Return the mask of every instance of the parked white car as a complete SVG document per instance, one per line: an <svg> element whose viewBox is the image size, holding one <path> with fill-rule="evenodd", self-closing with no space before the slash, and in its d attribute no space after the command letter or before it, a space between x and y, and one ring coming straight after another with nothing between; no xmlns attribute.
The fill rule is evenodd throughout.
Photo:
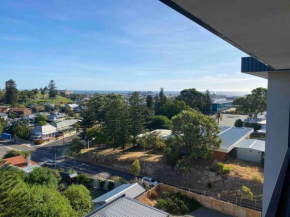
<svg viewBox="0 0 290 217"><path fill-rule="evenodd" d="M142 181L147 182L152 188L152 186L156 186L158 183L159 182L150 177L144 177L143 176Z"/></svg>
<svg viewBox="0 0 290 217"><path fill-rule="evenodd" d="M48 160L44 162L44 165L49 166L55 166L55 161L51 160Z"/></svg>

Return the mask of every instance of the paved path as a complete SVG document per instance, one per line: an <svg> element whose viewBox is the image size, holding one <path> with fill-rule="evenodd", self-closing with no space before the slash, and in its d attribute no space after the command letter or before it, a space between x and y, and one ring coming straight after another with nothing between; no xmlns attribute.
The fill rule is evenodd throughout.
<svg viewBox="0 0 290 217"><path fill-rule="evenodd" d="M188 215L185 216L187 217L232 217L232 216L224 214L220 212L210 209L202 207L203 208L200 208L196 210Z"/></svg>

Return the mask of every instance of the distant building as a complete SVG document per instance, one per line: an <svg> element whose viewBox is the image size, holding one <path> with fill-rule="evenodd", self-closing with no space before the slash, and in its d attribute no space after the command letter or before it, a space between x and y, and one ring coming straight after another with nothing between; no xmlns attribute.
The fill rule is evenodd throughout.
<svg viewBox="0 0 290 217"><path fill-rule="evenodd" d="M8 115L5 113L0 113L0 117L2 118L6 121L8 119Z"/></svg>
<svg viewBox="0 0 290 217"><path fill-rule="evenodd" d="M54 122L50 123L50 125L56 128L57 132L61 131L64 132L62 131L67 131L72 129L74 124L78 122L78 120L74 119L70 119L72 120L66 120L58 122Z"/></svg>
<svg viewBox="0 0 290 217"><path fill-rule="evenodd" d="M142 137L148 134L153 133L157 133L160 137L161 139L166 140L170 137L172 136L172 130L162 129L158 129L142 134L140 134L136 137Z"/></svg>
<svg viewBox="0 0 290 217"><path fill-rule="evenodd" d="M225 110L230 109L234 106L232 105L233 101L230 101L225 98L219 98L215 99L212 99L212 112L224 111Z"/></svg>
<svg viewBox="0 0 290 217"><path fill-rule="evenodd" d="M68 116L64 113L59 113L55 114L52 114L48 115L48 121L53 122L59 122L65 120L67 117Z"/></svg>
<svg viewBox="0 0 290 217"><path fill-rule="evenodd" d="M66 95L72 95L73 93L73 91L67 90L59 90L59 93L62 93Z"/></svg>
<svg viewBox="0 0 290 217"><path fill-rule="evenodd" d="M68 108L69 108L73 111L80 106L77 104L67 104L63 107Z"/></svg>

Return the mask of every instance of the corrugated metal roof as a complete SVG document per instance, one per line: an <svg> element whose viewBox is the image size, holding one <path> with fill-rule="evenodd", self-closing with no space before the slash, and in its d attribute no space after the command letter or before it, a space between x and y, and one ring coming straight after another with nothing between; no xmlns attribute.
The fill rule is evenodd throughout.
<svg viewBox="0 0 290 217"><path fill-rule="evenodd" d="M246 128L232 127L228 127L224 126L222 127L221 128L222 132L218 136L222 139L222 143L220 147L214 151L226 152L227 153L231 151L234 147L244 139L250 135L253 131L253 129L251 128Z"/></svg>
<svg viewBox="0 0 290 217"><path fill-rule="evenodd" d="M99 197L93 200L92 201L92 202L97 203L104 203L102 202L108 203L120 196L123 195L125 195L130 198L135 198L144 192L145 192L145 190L140 184L136 183L132 184L124 184L118 187Z"/></svg>
<svg viewBox="0 0 290 217"><path fill-rule="evenodd" d="M170 215L167 213L152 207L146 205L140 202L130 198L126 197L120 197L110 203L105 205L91 213L86 216L87 217L167 217Z"/></svg>
<svg viewBox="0 0 290 217"><path fill-rule="evenodd" d="M77 122L79 121L75 119L70 119L72 120L66 120L59 122L52 122L51 125L55 127L59 130L66 129L68 128Z"/></svg>
<svg viewBox="0 0 290 217"><path fill-rule="evenodd" d="M260 140L246 139L248 140L244 140L235 147L240 148L247 148L256 150L265 152L265 141Z"/></svg>

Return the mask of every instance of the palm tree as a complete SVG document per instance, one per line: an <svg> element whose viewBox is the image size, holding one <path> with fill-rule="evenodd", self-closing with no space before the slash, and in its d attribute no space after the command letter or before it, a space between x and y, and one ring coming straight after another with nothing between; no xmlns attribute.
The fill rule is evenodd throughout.
<svg viewBox="0 0 290 217"><path fill-rule="evenodd" d="M218 122L219 123L220 119L221 121L223 116L222 113L219 111L218 111L215 116L215 118Z"/></svg>

